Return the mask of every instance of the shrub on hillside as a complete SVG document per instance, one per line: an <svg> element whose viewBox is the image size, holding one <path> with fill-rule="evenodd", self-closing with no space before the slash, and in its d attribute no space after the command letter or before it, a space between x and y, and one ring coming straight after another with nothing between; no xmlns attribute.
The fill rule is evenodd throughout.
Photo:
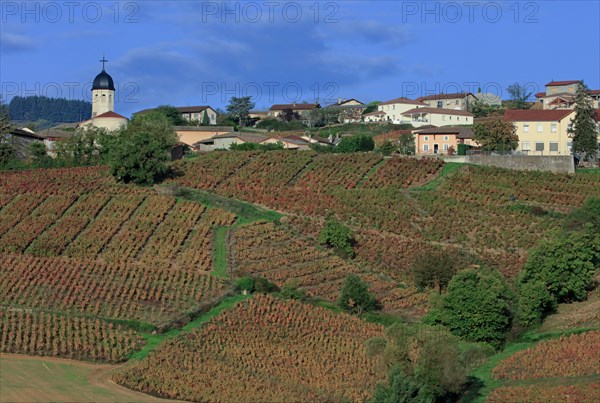
<svg viewBox="0 0 600 403"><path fill-rule="evenodd" d="M345 279L338 301L338 305L343 309L350 312L360 314L363 312L379 309L379 304L373 294L369 290L369 286L356 275L348 275Z"/></svg>
<svg viewBox="0 0 600 403"><path fill-rule="evenodd" d="M337 146L338 152L346 153L353 152L363 152L372 151L375 145L372 137L365 135L359 135L343 138Z"/></svg>
<svg viewBox="0 0 600 403"><path fill-rule="evenodd" d="M329 219L319 234L319 243L335 248L341 251L349 257L354 257L354 253L353 246L355 242L353 232L341 223L333 219Z"/></svg>
<svg viewBox="0 0 600 403"><path fill-rule="evenodd" d="M441 297L438 304L432 308L428 315L427 321L442 324L448 327L452 333L471 341L488 343L496 347L501 345L511 327L513 318L512 303L513 296L502 275L494 271L478 269L467 269L456 274L449 283L447 294Z"/></svg>

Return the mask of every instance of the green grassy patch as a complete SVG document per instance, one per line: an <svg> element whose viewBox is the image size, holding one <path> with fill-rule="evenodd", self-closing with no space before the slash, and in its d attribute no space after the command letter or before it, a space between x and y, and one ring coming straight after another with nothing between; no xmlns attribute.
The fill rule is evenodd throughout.
<svg viewBox="0 0 600 403"><path fill-rule="evenodd" d="M177 196L183 199L200 203L204 205L229 211L236 215L240 224L261 220L275 221L279 221L284 215L280 213L260 207L254 205L250 203L239 200L221 196L216 194L201 190L186 188L182 188L177 191Z"/></svg>
<svg viewBox="0 0 600 403"><path fill-rule="evenodd" d="M146 342L145 346L139 351L130 356L130 360L142 360L153 350L157 347L164 341L177 336L183 332L188 332L202 325L225 310L229 309L239 302L249 298L251 296L241 295L236 295L224 298L218 305L196 319L190 322L181 328L171 330L165 333L160 334L142 333L142 336L145 338Z"/></svg>
<svg viewBox="0 0 600 403"><path fill-rule="evenodd" d="M458 171L464 166L468 165L467 164L452 162L448 162L444 164L437 177L422 186L413 188L411 190L429 191L436 190L441 184L445 177Z"/></svg>
<svg viewBox="0 0 600 403"><path fill-rule="evenodd" d="M227 250L227 245L226 239L229 232L229 227L220 227L215 230L214 235L213 265L213 269L211 273L214 277L225 279L229 277L228 269Z"/></svg>

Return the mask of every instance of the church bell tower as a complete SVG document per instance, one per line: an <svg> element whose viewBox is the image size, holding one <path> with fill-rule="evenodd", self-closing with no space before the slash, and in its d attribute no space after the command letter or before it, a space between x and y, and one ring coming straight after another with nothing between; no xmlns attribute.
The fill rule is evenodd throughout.
<svg viewBox="0 0 600 403"><path fill-rule="evenodd" d="M114 112L114 98L115 90L113 78L105 71L105 64L107 61L104 56L103 59L99 61L102 62L102 71L94 78L92 89L92 118L93 118L102 114L110 111Z"/></svg>

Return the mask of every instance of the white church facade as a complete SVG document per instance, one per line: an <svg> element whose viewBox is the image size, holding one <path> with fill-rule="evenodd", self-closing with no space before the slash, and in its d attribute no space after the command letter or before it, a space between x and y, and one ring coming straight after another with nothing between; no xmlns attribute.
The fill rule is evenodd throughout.
<svg viewBox="0 0 600 403"><path fill-rule="evenodd" d="M80 126L91 126L103 128L109 131L117 130L127 125L128 119L114 111L115 97L115 88L113 79L105 70L105 63L108 61L103 58L101 61L103 65L102 71L95 77L92 87L92 114L91 118L81 123Z"/></svg>

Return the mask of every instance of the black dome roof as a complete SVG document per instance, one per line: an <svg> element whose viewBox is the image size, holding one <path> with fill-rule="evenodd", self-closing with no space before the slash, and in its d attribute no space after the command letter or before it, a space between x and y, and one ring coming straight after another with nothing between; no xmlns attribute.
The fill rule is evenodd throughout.
<svg viewBox="0 0 600 403"><path fill-rule="evenodd" d="M113 79L103 68L102 72L97 75L94 80L92 90L110 90L114 91L115 89Z"/></svg>

